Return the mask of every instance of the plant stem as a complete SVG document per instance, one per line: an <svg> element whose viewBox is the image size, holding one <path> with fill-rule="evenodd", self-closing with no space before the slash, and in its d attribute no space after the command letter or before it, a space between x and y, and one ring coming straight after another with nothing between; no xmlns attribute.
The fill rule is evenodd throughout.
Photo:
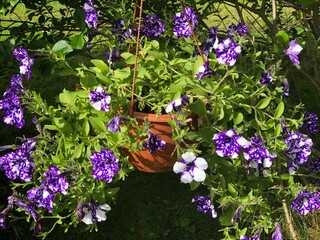
<svg viewBox="0 0 320 240"><path fill-rule="evenodd" d="M292 220L290 215L289 212L286 201L284 200L283 199L282 203L284 211L286 218L286 220L288 224L290 234L292 239L295 240L299 240L298 235L296 231L293 226Z"/></svg>

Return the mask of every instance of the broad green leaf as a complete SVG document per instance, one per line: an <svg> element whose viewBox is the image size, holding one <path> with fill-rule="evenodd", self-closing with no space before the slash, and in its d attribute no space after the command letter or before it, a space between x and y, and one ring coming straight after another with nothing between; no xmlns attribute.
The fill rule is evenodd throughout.
<svg viewBox="0 0 320 240"><path fill-rule="evenodd" d="M215 132L212 127L203 127L205 128L201 128L199 131L200 136L204 139L203 140L209 143L212 143L212 139L214 135Z"/></svg>
<svg viewBox="0 0 320 240"><path fill-rule="evenodd" d="M65 55L73 51L73 48L69 45L67 41L63 40L61 40L54 44L54 46L52 48L52 52L57 55Z"/></svg>
<svg viewBox="0 0 320 240"><path fill-rule="evenodd" d="M82 135L87 136L89 135L90 129L90 125L88 121L89 120L85 120L84 122L81 131L82 129Z"/></svg>
<svg viewBox="0 0 320 240"><path fill-rule="evenodd" d="M259 109L263 109L266 108L269 104L271 100L271 97L267 97L263 99L255 106Z"/></svg>
<svg viewBox="0 0 320 240"><path fill-rule="evenodd" d="M116 69L114 72L114 76L119 79L125 79L129 77L131 73L130 68L128 67L121 69Z"/></svg>
<svg viewBox="0 0 320 240"><path fill-rule="evenodd" d="M193 73L194 77L199 71L199 68L204 64L202 59L201 56L198 56L193 66Z"/></svg>
<svg viewBox="0 0 320 240"><path fill-rule="evenodd" d="M69 122L62 118L60 118L62 117L58 118L57 117L52 119L53 122L57 127L59 129L65 134L71 134L73 130L71 124Z"/></svg>
<svg viewBox="0 0 320 240"><path fill-rule="evenodd" d="M67 105L74 101L74 100L76 97L76 96L75 92L68 91L64 90L63 92L59 94L59 99L60 103L66 106Z"/></svg>
<svg viewBox="0 0 320 240"><path fill-rule="evenodd" d="M229 207L226 211L225 210L221 216L220 214L219 221L222 226L230 226L234 224L231 221L233 215L235 211L236 210L231 207Z"/></svg>
<svg viewBox="0 0 320 240"><path fill-rule="evenodd" d="M284 103L282 102L280 102L275 110L274 117L277 119L279 119L283 113L284 111Z"/></svg>
<svg viewBox="0 0 320 240"><path fill-rule="evenodd" d="M99 131L100 132L106 132L106 127L103 121L100 119L96 117L91 117L90 115L89 120L89 121L93 128Z"/></svg>
<svg viewBox="0 0 320 240"><path fill-rule="evenodd" d="M228 191L230 192L233 197L235 197L239 194L238 193L233 184L229 183L228 182L227 188L228 186Z"/></svg>
<svg viewBox="0 0 320 240"><path fill-rule="evenodd" d="M58 156L52 155L51 156L53 163L58 164L62 163L61 162L61 160Z"/></svg>
<svg viewBox="0 0 320 240"><path fill-rule="evenodd" d="M235 112L233 116L233 121L235 125L236 125L240 124L243 120L243 118L244 118L242 113L240 112Z"/></svg>
<svg viewBox="0 0 320 240"><path fill-rule="evenodd" d="M84 47L85 41L83 36L81 35L77 35L75 36L71 36L70 39L71 43L71 47L74 49L82 49Z"/></svg>
<svg viewBox="0 0 320 240"><path fill-rule="evenodd" d="M97 59L92 59L91 61L93 64L95 66L103 71L108 71L109 67L108 66L103 60Z"/></svg>
<svg viewBox="0 0 320 240"><path fill-rule="evenodd" d="M276 137L280 136L281 132L281 124L279 124L281 123L277 124L274 130L274 137Z"/></svg>
<svg viewBox="0 0 320 240"><path fill-rule="evenodd" d="M286 46L287 45L289 44L289 36L285 31L281 30L276 33L276 38L278 42Z"/></svg>
<svg viewBox="0 0 320 240"><path fill-rule="evenodd" d="M188 105L188 108L193 112L197 114L202 117L205 116L207 111L206 108L205 104L202 101L198 100Z"/></svg>

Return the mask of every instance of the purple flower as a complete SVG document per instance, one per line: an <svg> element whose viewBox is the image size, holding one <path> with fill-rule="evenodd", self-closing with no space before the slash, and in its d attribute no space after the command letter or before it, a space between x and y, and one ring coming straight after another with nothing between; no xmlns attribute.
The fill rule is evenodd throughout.
<svg viewBox="0 0 320 240"><path fill-rule="evenodd" d="M131 37L132 31L131 27L126 28L126 23L124 19L121 18L117 20L117 23L112 25L111 30L112 34L118 35L118 39L120 43L123 43L126 39L130 39Z"/></svg>
<svg viewBox="0 0 320 240"><path fill-rule="evenodd" d="M176 14L173 20L174 20L174 24L173 33L178 37L180 37L185 36L183 37L188 38L190 37L192 33L187 21L185 14L186 13L188 19L190 23L192 30L194 29L196 24L198 21L198 19L194 12L194 10L190 7L185 7L184 10L186 12L180 12Z"/></svg>
<svg viewBox="0 0 320 240"><path fill-rule="evenodd" d="M303 49L295 40L292 40L290 43L290 45L288 49L283 51L285 52L284 53L289 56L289 57L293 64L298 64L300 63L298 57L298 56Z"/></svg>
<svg viewBox="0 0 320 240"><path fill-rule="evenodd" d="M251 145L249 141L248 141L243 137L239 135L237 135L233 128L229 130L225 131L214 135L213 140L213 141L216 145L216 152L218 156L223 157L227 156L232 159L238 157L241 148L246 148L250 146Z"/></svg>
<svg viewBox="0 0 320 240"><path fill-rule="evenodd" d="M292 132L291 133L288 138L287 137L284 141L288 148L284 151L285 155L289 157L290 159L288 163L289 174L290 173L294 173L297 169L298 165L301 165L307 162L308 158L308 157L311 153L311 148L313 144L312 139L308 138L303 138L300 132Z"/></svg>
<svg viewBox="0 0 320 240"><path fill-rule="evenodd" d="M57 193L61 193L65 195L67 194L66 190L68 189L69 185L67 181L63 175L62 175L60 170L56 167L52 165L51 165L48 170L49 171L44 172L44 177L45 177L47 182L45 184L50 191L55 194Z"/></svg>
<svg viewBox="0 0 320 240"><path fill-rule="evenodd" d="M98 86L92 91L90 91L89 96L90 101L91 101L93 106L96 110L105 111L109 111L109 105L111 101L111 98L109 94L105 93L104 89L102 87Z"/></svg>
<svg viewBox="0 0 320 240"><path fill-rule="evenodd" d="M240 237L240 240L260 240L260 230L257 230L254 236L251 237L245 236Z"/></svg>
<svg viewBox="0 0 320 240"><path fill-rule="evenodd" d="M261 84L271 84L273 83L273 79L271 75L271 73L272 69L270 67L265 73L261 73L260 85Z"/></svg>
<svg viewBox="0 0 320 240"><path fill-rule="evenodd" d="M12 207L16 206L17 207L22 208L31 215L35 222L37 223L38 219L38 215L35 209L35 207L34 203L28 203L26 202L16 195L12 195L8 197L8 202Z"/></svg>
<svg viewBox="0 0 320 240"><path fill-rule="evenodd" d="M209 196L204 196L196 195L192 200L193 203L194 201L197 205L197 210L202 213L204 214L208 213L211 214L212 218L216 218L217 217L217 213L216 212Z"/></svg>
<svg viewBox="0 0 320 240"><path fill-rule="evenodd" d="M258 168L258 164L260 164L265 168L269 168L272 164L272 159L276 157L275 156L270 154L268 150L264 147L262 143L262 139L260 137L256 136L257 137L252 137L250 140L250 146L246 147L243 154L245 159L249 161L250 168L251 167L259 169Z"/></svg>
<svg viewBox="0 0 320 240"><path fill-rule="evenodd" d="M183 154L182 153L180 160L175 163L173 167L173 171L181 176L180 179L183 183L189 183L193 181L200 182L204 181L206 177L205 171L208 167L208 165L205 159L200 157L198 157L192 152L187 152Z"/></svg>
<svg viewBox="0 0 320 240"><path fill-rule="evenodd" d="M209 29L209 33L207 39L202 43L200 47L203 54L207 56L209 56L209 53L213 51L211 50L218 48L219 41L217 36L218 28L219 27L212 27ZM198 55L199 53L197 48L195 48L196 52L197 53L193 55Z"/></svg>
<svg viewBox="0 0 320 240"><path fill-rule="evenodd" d="M188 105L189 103L190 96L189 95L185 95L187 96L184 96L175 100L168 105L167 105L165 109L166 113L169 113L173 111L173 110L177 111L181 113L181 105Z"/></svg>
<svg viewBox="0 0 320 240"><path fill-rule="evenodd" d="M116 50L111 51L111 54L110 52L106 52L105 55L106 60L110 63L108 64L113 64L115 62L119 59L121 58L120 53L120 49L118 48L114 49Z"/></svg>
<svg viewBox="0 0 320 240"><path fill-rule="evenodd" d="M208 62L206 62L206 63L199 67L198 72L195 76L198 80L200 80L204 77L208 77L207 76L216 74L210 67Z"/></svg>
<svg viewBox="0 0 320 240"><path fill-rule="evenodd" d="M30 57L29 57L27 49L25 49L21 46L20 46L13 51L13 55L20 63L20 73L26 75L26 79L29 80L30 78L32 67L34 63L34 59Z"/></svg>
<svg viewBox="0 0 320 240"><path fill-rule="evenodd" d="M237 56L241 53L241 47L237 44L232 42L231 39L228 38L223 40L222 41L215 50L216 52L216 57L219 63L222 64L227 64L228 66L232 66L235 64Z"/></svg>
<svg viewBox="0 0 320 240"><path fill-rule="evenodd" d="M115 175L120 169L118 165L119 161L115 156L113 151L108 149L101 148L100 153L98 152L92 153L90 157L91 163L92 163L94 167L92 173L94 177L95 178L99 180L105 179L106 183L110 183Z"/></svg>
<svg viewBox="0 0 320 240"><path fill-rule="evenodd" d="M4 96L8 94L8 95L12 94L17 95L24 94L25 92L25 90L22 84L22 75L20 74L16 74L11 77L10 87L7 88L4 94Z"/></svg>
<svg viewBox="0 0 320 240"><path fill-rule="evenodd" d="M144 35L151 38L159 38L161 35L165 30L165 25L164 23L160 21L159 17L155 14L153 14L143 19L141 31L142 35Z"/></svg>
<svg viewBox="0 0 320 240"><path fill-rule="evenodd" d="M92 5L94 5L93 0L89 0L84 4L83 9L86 14L85 22L89 25L92 25L95 29L97 26L98 14L98 10Z"/></svg>
<svg viewBox="0 0 320 240"><path fill-rule="evenodd" d="M241 204L236 210L233 216L232 217L231 222L239 222L240 218L240 216L243 210L243 206Z"/></svg>
<svg viewBox="0 0 320 240"><path fill-rule="evenodd" d="M304 116L303 124L299 127L303 130L306 131L308 135L317 134L319 132L318 123L318 119L319 121L317 114L309 112L310 111L305 111Z"/></svg>
<svg viewBox="0 0 320 240"><path fill-rule="evenodd" d="M12 206L10 205L1 212L0 213L0 228L5 229L6 229L6 218L8 213L12 210Z"/></svg>
<svg viewBox="0 0 320 240"><path fill-rule="evenodd" d="M128 120L130 119L123 116L118 116L113 118L108 122L107 126L106 126L109 132L113 132L120 131L120 121L130 121Z"/></svg>
<svg viewBox="0 0 320 240"><path fill-rule="evenodd" d="M230 37L239 36L245 36L248 32L248 28L245 24L241 23L240 22L237 26L232 23L228 28L227 31Z"/></svg>
<svg viewBox="0 0 320 240"><path fill-rule="evenodd" d="M318 210L320 207L320 193L318 192L311 193L307 191L301 191L292 202L291 204L291 208L295 211L299 212L300 215L304 216L310 212L313 211Z"/></svg>
<svg viewBox="0 0 320 240"><path fill-rule="evenodd" d="M0 110L4 110L3 119L4 123L8 124L9 125L15 125L20 129L24 126L25 122L22 105L18 95L11 93L7 93L7 91L4 95L4 97L0 102Z"/></svg>
<svg viewBox="0 0 320 240"><path fill-rule="evenodd" d="M95 222L99 222L107 220L106 219L106 212L107 212L111 210L111 207L107 204L100 205L97 203L93 201L92 201L85 204L84 203L83 209L84 217L83 215L82 221L87 224L87 225L92 224Z"/></svg>
<svg viewBox="0 0 320 240"><path fill-rule="evenodd" d="M142 145L147 149L148 149L150 153L152 153L159 149L163 149L166 143L166 142L162 140L155 134L150 131L148 133L148 140Z"/></svg>
<svg viewBox="0 0 320 240"><path fill-rule="evenodd" d="M41 187L37 188L33 188L28 191L27 192L27 196L30 202L34 204L41 209L46 209L50 212L52 212L53 208L53 203L55 196L55 195L50 189L45 186L42 185Z"/></svg>
<svg viewBox="0 0 320 240"><path fill-rule="evenodd" d="M286 97L287 97L291 94L290 93L289 83L287 79L283 78L282 81L284 85L282 95Z"/></svg>
<svg viewBox="0 0 320 240"><path fill-rule="evenodd" d="M272 240L283 240L282 231L281 233L280 225L277 223L275 223L276 231L275 229L275 233L274 231L272 235Z"/></svg>

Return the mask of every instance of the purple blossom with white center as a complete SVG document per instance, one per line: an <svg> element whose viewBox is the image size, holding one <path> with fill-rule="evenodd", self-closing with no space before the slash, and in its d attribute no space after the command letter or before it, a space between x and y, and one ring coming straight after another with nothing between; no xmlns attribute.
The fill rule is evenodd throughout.
<svg viewBox="0 0 320 240"><path fill-rule="evenodd" d="M116 158L113 151L108 149L101 148L100 152L96 152L91 154L90 157L91 163L92 163L94 167L92 173L94 178L95 178L99 180L105 179L106 183L110 183L117 172L120 170L119 165L119 159Z"/></svg>
<svg viewBox="0 0 320 240"><path fill-rule="evenodd" d="M112 53L108 52L105 53L105 57L109 64L113 64L114 63L121 58L120 54L120 50L121 49L117 48L116 49L111 51L111 52Z"/></svg>
<svg viewBox="0 0 320 240"><path fill-rule="evenodd" d="M220 64L227 64L228 66L232 66L235 64L237 56L241 53L241 47L237 44L233 42L232 41L232 40L228 38L223 40L222 41L215 50L217 59Z"/></svg>
<svg viewBox="0 0 320 240"><path fill-rule="evenodd" d="M241 235L240 240L260 240L260 232L261 231L257 230L254 236L250 237L246 236L242 236Z"/></svg>
<svg viewBox="0 0 320 240"><path fill-rule="evenodd" d="M290 45L288 49L283 51L285 52L284 53L289 56L290 59L293 64L295 64L295 65L300 63L298 57L298 56L303 49L295 40L292 40L290 43Z"/></svg>
<svg viewBox="0 0 320 240"><path fill-rule="evenodd" d="M271 75L272 68L269 68L266 72L262 73L261 72L260 84L264 84L268 85L269 84L273 84L273 79Z"/></svg>
<svg viewBox="0 0 320 240"><path fill-rule="evenodd" d="M233 216L232 217L231 222L239 222L241 213L242 213L243 209L244 209L242 205L240 205L236 210Z"/></svg>
<svg viewBox="0 0 320 240"><path fill-rule="evenodd" d="M83 9L86 15L85 21L88 25L92 25L95 29L97 26L98 14L98 10L92 5L94 5L93 0L89 0L84 4Z"/></svg>
<svg viewBox="0 0 320 240"><path fill-rule="evenodd" d="M217 214L215 210L211 200L209 196L204 196L196 195L192 200L193 203L194 201L197 205L197 210L202 213L204 214L208 213L213 217L211 218L216 218L217 216Z"/></svg>
<svg viewBox="0 0 320 240"><path fill-rule="evenodd" d="M46 209L50 212L52 212L53 208L53 203L55 196L55 194L48 188L42 184L42 186L38 188L33 188L27 191L27 196L30 202L35 204L35 205L41 209Z"/></svg>
<svg viewBox="0 0 320 240"><path fill-rule="evenodd" d="M168 105L167 105L165 109L166 113L169 113L173 111L173 110L177 111L181 113L181 105L188 105L189 103L190 96L189 95L185 95L187 96L184 96L175 100Z"/></svg>
<svg viewBox="0 0 320 240"><path fill-rule="evenodd" d="M20 46L14 50L12 55L19 61L20 65L20 73L24 75L26 75L26 79L29 80L30 78L32 67L34 63L34 59L30 57L29 58L28 52L29 51L21 46Z"/></svg>
<svg viewBox="0 0 320 240"><path fill-rule="evenodd" d="M158 38L164 33L165 29L165 25L164 23L160 21L159 17L155 14L153 14L149 16L145 18L144 18L142 23L143 25L141 28L141 34L151 38Z"/></svg>
<svg viewBox="0 0 320 240"><path fill-rule="evenodd" d="M103 111L109 111L109 105L111 101L111 98L109 94L105 93L104 89L100 86L98 86L92 91L90 91L89 96L89 98L93 106L96 110Z"/></svg>
<svg viewBox="0 0 320 240"><path fill-rule="evenodd" d="M295 211L299 212L300 215L304 216L310 212L313 211L318 210L320 207L320 194L319 192L315 192L311 193L307 191L301 191L292 202L291 204L291 208Z"/></svg>
<svg viewBox="0 0 320 240"><path fill-rule="evenodd" d="M203 54L207 56L208 57L210 52L212 52L212 50L218 48L219 40L217 35L218 29L218 27L214 27L214 26L209 29L209 33L207 39L202 43L200 47ZM197 48L195 48L196 54L193 55L198 55L199 53Z"/></svg>
<svg viewBox="0 0 320 240"><path fill-rule="evenodd" d="M107 126L106 126L109 132L113 132L120 131L120 121L129 121L129 118L122 116L118 116L113 118L108 122Z"/></svg>
<svg viewBox="0 0 320 240"><path fill-rule="evenodd" d="M232 159L237 158L239 154L241 148L246 148L248 147L252 144L243 137L237 134L234 130L235 129L229 129L231 130L224 131L214 135L213 140L213 141L216 145L216 152L218 156L223 157L227 156Z"/></svg>
<svg viewBox="0 0 320 240"><path fill-rule="evenodd" d="M314 113L307 111L305 111L304 116L303 124L299 127L303 130L306 131L308 135L316 134L319 133L318 122L318 115Z"/></svg>
<svg viewBox="0 0 320 240"><path fill-rule="evenodd" d="M248 28L245 24L241 23L240 22L237 26L232 23L228 28L227 31L230 37L241 36L245 36L248 32Z"/></svg>
<svg viewBox="0 0 320 240"><path fill-rule="evenodd" d="M61 193L65 195L67 194L67 190L69 186L68 182L64 176L62 175L60 170L56 167L52 165L51 165L48 170L49 171L44 172L44 176L46 179L47 183L45 184L50 191L55 194L57 193Z"/></svg>
<svg viewBox="0 0 320 240"><path fill-rule="evenodd" d="M88 224L93 224L94 222L98 222L105 221L107 217L106 216L106 212L110 211L111 209L111 207L107 204L100 205L97 203L93 201L92 201L85 204L84 203L83 210L84 215L82 219L82 220L85 224L90 225Z"/></svg>
<svg viewBox="0 0 320 240"><path fill-rule="evenodd" d="M198 72L195 76L198 80L200 80L204 77L208 77L207 76L216 74L210 67L209 63L207 61L206 63L199 67Z"/></svg>
<svg viewBox="0 0 320 240"><path fill-rule="evenodd" d="M249 161L250 163L253 162L257 164L263 164L263 166L267 168L271 166L272 162L272 159L276 157L272 155L271 155L267 149L263 146L262 140L259 136L255 136L250 139L250 146L244 149L244 153L243 154L245 159Z"/></svg>
<svg viewBox="0 0 320 240"><path fill-rule="evenodd" d="M111 30L112 34L118 35L118 39L120 43L123 43L126 39L130 39L131 37L132 31L131 27L126 28L126 23L124 19L121 18L117 20L117 23L112 25Z"/></svg>
<svg viewBox="0 0 320 240"><path fill-rule="evenodd" d="M192 30L194 30L195 26L198 21L198 19L194 12L194 10L190 7L185 7L184 9L185 13L183 11L176 14L173 20L175 25L173 29L173 33L178 37L180 37L185 36L183 37L188 38L192 35L191 30L188 24L185 14L186 13L188 19L190 23Z"/></svg>
<svg viewBox="0 0 320 240"><path fill-rule="evenodd" d="M18 95L12 93L5 92L4 97L0 102L0 110L4 110L3 119L4 123L8 124L9 125L15 125L20 129L24 126L25 122L22 105Z"/></svg>
<svg viewBox="0 0 320 240"><path fill-rule="evenodd" d="M205 180L206 176L205 171L208 167L208 165L205 159L200 157L198 157L192 152L187 152L183 154L182 153L180 160L175 163L173 167L173 171L178 174L180 174L180 178L181 182L186 183L191 183L193 180L197 182L202 182Z"/></svg>
<svg viewBox="0 0 320 240"><path fill-rule="evenodd" d="M165 141L160 139L159 136L158 136L150 131L148 133L148 138L146 142L142 145L151 153L155 152L156 150L163 149L166 143Z"/></svg>
<svg viewBox="0 0 320 240"><path fill-rule="evenodd" d="M286 97L288 97L290 94L290 90L289 83L287 79L283 78L282 81L284 86L283 89L282 95Z"/></svg>
<svg viewBox="0 0 320 240"><path fill-rule="evenodd" d="M281 233L280 225L277 223L275 223L275 228L276 228L275 232L273 232L272 236L272 240L283 240L282 231Z"/></svg>
<svg viewBox="0 0 320 240"><path fill-rule="evenodd" d="M307 162L308 158L308 157L311 153L311 148L313 144L312 139L302 137L301 133L297 132L291 132L291 133L288 138L287 137L284 141L288 148L284 151L285 155L289 157L290 159L288 163L289 174L290 173L294 173L299 165L301 165Z"/></svg>

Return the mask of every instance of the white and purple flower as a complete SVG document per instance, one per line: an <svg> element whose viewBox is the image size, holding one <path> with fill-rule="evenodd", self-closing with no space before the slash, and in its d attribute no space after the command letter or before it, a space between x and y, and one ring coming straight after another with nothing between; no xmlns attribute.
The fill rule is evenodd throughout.
<svg viewBox="0 0 320 240"><path fill-rule="evenodd" d="M292 63L296 65L299 64L300 64L298 57L298 56L303 49L295 40L292 40L290 43L290 45L288 49L283 51L285 52L284 53L289 56L290 59Z"/></svg>
<svg viewBox="0 0 320 240"><path fill-rule="evenodd" d="M85 21L88 25L92 25L95 29L97 26L98 14L98 10L92 5L94 5L93 0L89 0L84 4L83 9L86 15Z"/></svg>
<svg viewBox="0 0 320 240"><path fill-rule="evenodd" d="M106 218L106 213L111 210L111 208L107 203L100 205L96 202L92 201L85 204L84 205L82 210L84 215L81 221L88 225L95 223L93 222L98 222L105 221L107 217Z"/></svg>
<svg viewBox="0 0 320 240"><path fill-rule="evenodd" d="M146 142L142 145L151 153L152 153L159 149L163 149L166 143L165 141L160 139L159 136L158 136L150 131L148 133L148 138Z"/></svg>
<svg viewBox="0 0 320 240"><path fill-rule="evenodd" d="M192 34L187 19L188 17L189 22L191 26L192 30L194 30L195 26L198 21L198 19L194 12L194 11L191 7L188 7L184 8L184 10L185 12L180 12L176 14L173 20L174 20L174 25L173 32L177 37L181 37L184 36L185 38L189 38ZM185 13L186 13L187 17L186 19Z"/></svg>
<svg viewBox="0 0 320 240"><path fill-rule="evenodd" d="M313 211L320 209L320 194L319 192L315 192L311 193L307 191L301 191L292 202L291 204L291 208L295 211L299 212L300 215L304 216L310 212Z"/></svg>
<svg viewBox="0 0 320 240"><path fill-rule="evenodd" d="M20 73L24 75L26 75L26 79L28 80L30 79L32 67L34 63L34 59L30 57L29 58L28 52L29 51L21 46L20 46L14 50L12 54L19 62L20 64Z"/></svg>
<svg viewBox="0 0 320 240"><path fill-rule="evenodd" d="M273 79L271 75L272 68L269 68L266 72L262 73L261 72L260 84L264 84L266 85L271 84L273 83Z"/></svg>
<svg viewBox="0 0 320 240"><path fill-rule="evenodd" d="M89 96L89 98L93 106L96 110L103 111L109 111L109 105L111 101L111 98L109 94L105 93L104 89L100 86L98 86L92 91L90 91Z"/></svg>
<svg viewBox="0 0 320 240"><path fill-rule="evenodd" d="M237 44L233 42L232 41L230 38L229 38L222 40L222 41L215 50L217 59L220 64L227 64L228 66L232 66L235 64L237 56L241 53L241 47Z"/></svg>
<svg viewBox="0 0 320 240"><path fill-rule="evenodd" d="M122 116L118 116L113 118L108 122L107 126L106 126L109 132L113 132L120 131L120 121L129 121L129 118Z"/></svg>
<svg viewBox="0 0 320 240"><path fill-rule="evenodd" d="M180 160L175 163L173 167L173 171L178 174L180 174L180 180L184 183L191 183L193 180L197 182L202 182L205 180L206 176L205 170L209 167L208 166L207 162L204 158L198 157L192 152L187 152L183 154L182 153Z"/></svg>
<svg viewBox="0 0 320 240"><path fill-rule="evenodd" d="M167 105L165 109L166 113L169 113L173 111L173 110L177 111L181 113L181 105L188 105L189 103L190 96L189 95L185 95L187 96L184 96L175 100L168 105Z"/></svg>
<svg viewBox="0 0 320 240"><path fill-rule="evenodd" d="M197 204L197 210L202 213L205 214L209 213L212 217L212 218L216 218L217 216L217 214L215 210L211 200L209 196L205 196L197 195L192 199L192 203L193 202Z"/></svg>
<svg viewBox="0 0 320 240"><path fill-rule="evenodd" d="M152 38L160 38L160 36L164 33L165 29L165 25L164 23L160 21L159 17L155 14L151 14L151 15L143 19L141 30L142 35Z"/></svg>

